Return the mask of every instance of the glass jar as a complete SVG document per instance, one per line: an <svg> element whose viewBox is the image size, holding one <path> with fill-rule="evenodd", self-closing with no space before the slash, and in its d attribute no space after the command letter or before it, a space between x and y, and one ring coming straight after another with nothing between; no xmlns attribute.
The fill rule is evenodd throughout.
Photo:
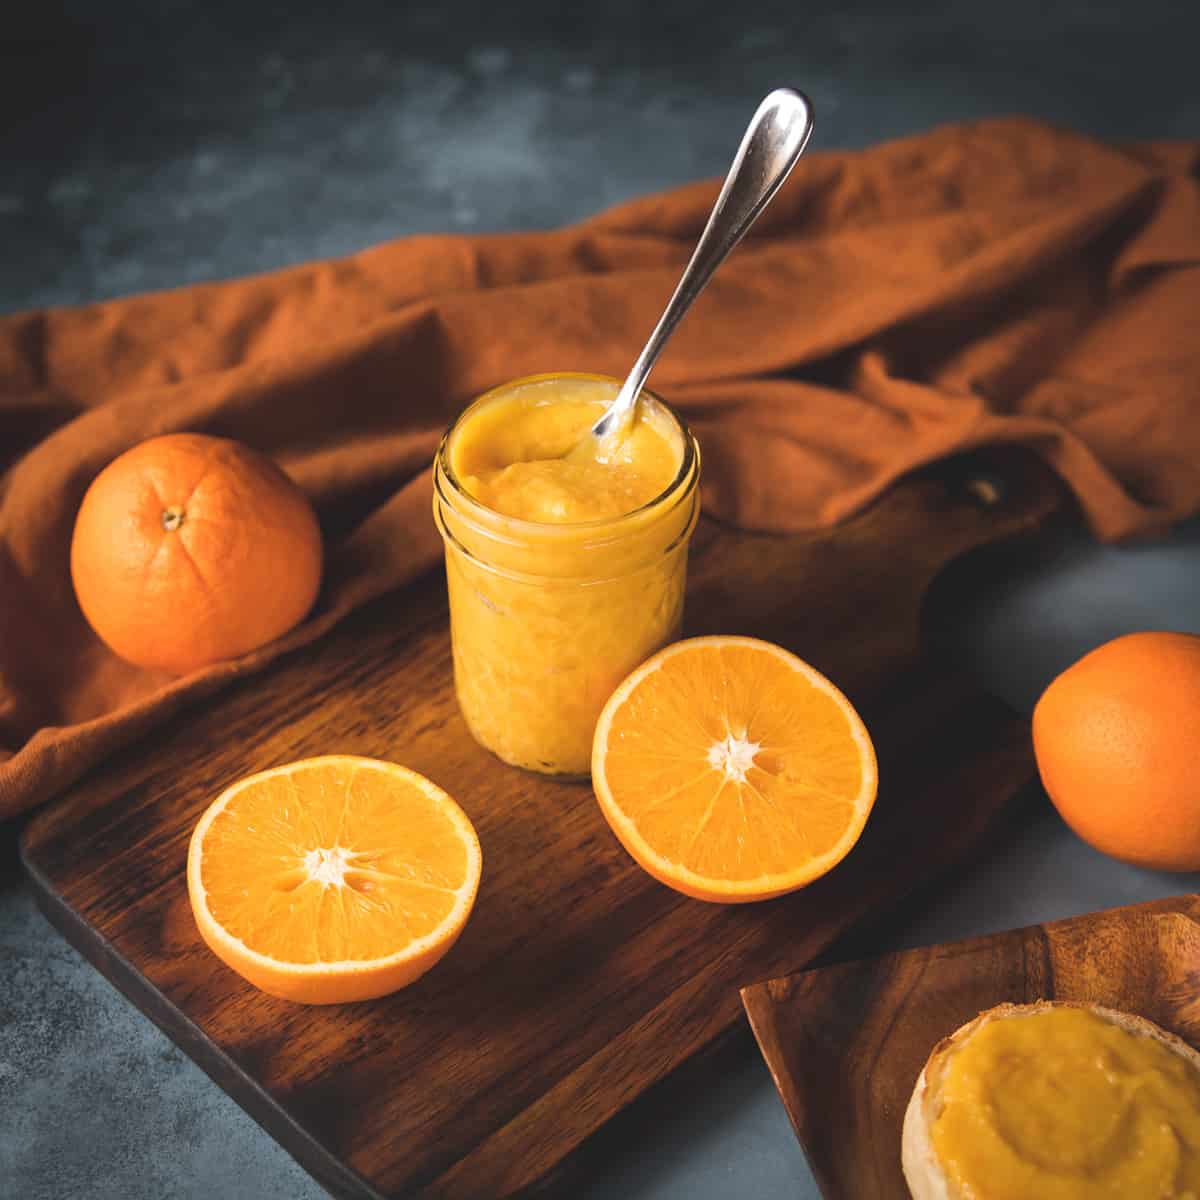
<svg viewBox="0 0 1200 1200"><path fill-rule="evenodd" d="M699 513L699 448L683 421L648 391L640 401L678 447L679 468L667 488L639 509L615 518L569 524L549 524L509 517L482 505L464 490L453 469L455 440L484 406L499 403L536 384L548 396L595 395L599 384L606 399L615 398L621 381L604 376L564 373L521 378L486 393L461 414L440 443L434 470L434 516L444 540L456 692L466 722L476 740L507 763L546 774L582 776L589 772L594 728L603 705L624 677L656 650L678 637L682 619L688 543Z"/></svg>

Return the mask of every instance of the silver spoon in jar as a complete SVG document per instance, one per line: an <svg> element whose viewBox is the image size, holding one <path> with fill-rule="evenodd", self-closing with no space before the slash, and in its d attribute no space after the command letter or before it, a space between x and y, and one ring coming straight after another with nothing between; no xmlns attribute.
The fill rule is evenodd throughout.
<svg viewBox="0 0 1200 1200"><path fill-rule="evenodd" d="M722 262L737 245L789 175L806 146L812 130L812 107L805 95L783 87L770 92L762 102L750 122L704 230L670 300L615 400L565 458L572 462L607 461L628 434L634 420L642 387L671 333Z"/></svg>

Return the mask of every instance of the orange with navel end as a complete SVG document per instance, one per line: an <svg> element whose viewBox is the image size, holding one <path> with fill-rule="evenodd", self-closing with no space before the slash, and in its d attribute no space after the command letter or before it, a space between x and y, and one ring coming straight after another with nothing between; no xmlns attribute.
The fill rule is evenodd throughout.
<svg viewBox="0 0 1200 1200"><path fill-rule="evenodd" d="M1065 821L1084 841L1112 857L1139 866L1178 871L1200 870L1200 775L1195 768L1200 739L1200 637L1184 633L1144 632L1122 636L1095 649L1057 677L1038 700L1033 717L1034 748L1043 785Z"/></svg>
<svg viewBox="0 0 1200 1200"><path fill-rule="evenodd" d="M321 534L312 508L300 489L269 458L235 441L198 434L172 434L144 441L110 463L89 486L76 519L71 546L71 576L82 612L99 637L119 656L140 666L181 674L248 652L284 634L307 614L319 590L322 562Z"/></svg>

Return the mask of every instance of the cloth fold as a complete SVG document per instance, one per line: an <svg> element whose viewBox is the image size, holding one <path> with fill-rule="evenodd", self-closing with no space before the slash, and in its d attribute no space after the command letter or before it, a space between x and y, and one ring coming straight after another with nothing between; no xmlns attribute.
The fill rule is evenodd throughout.
<svg viewBox="0 0 1200 1200"><path fill-rule="evenodd" d="M469 399L509 377L558 369L624 374L668 297L706 219L717 185L708 181L628 203L569 228L546 233L410 237L348 257L234 281L0 318L0 818L21 811L61 790L98 761L198 698L322 633L351 609L428 569L441 553L429 512L429 465L441 432ZM1162 143L1117 147L1021 118L947 127L857 153L810 153L681 326L656 370L652 386L685 413L705 449L705 510L747 528L788 532L831 524L857 511L903 474L938 457L992 442L1026 443L1069 484L1096 536L1111 540L1160 528L1200 507L1200 144ZM311 618L277 644L179 680L120 662L92 635L74 601L67 560L73 518L88 483L110 459L144 438L181 429L235 437L274 456L314 500L329 547L327 581Z"/></svg>

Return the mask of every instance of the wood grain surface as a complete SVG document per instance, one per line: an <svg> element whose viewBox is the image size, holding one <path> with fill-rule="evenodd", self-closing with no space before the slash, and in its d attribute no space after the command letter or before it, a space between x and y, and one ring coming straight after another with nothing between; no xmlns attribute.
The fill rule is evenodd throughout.
<svg viewBox="0 0 1200 1200"><path fill-rule="evenodd" d="M943 944L800 973L744 988L742 995L747 1015L826 1200L911 1200L901 1170L902 1118L918 1076L935 1044L983 1010L1003 1002L1026 1003L1041 999L1084 1000L1139 1014L1200 1047L1200 897L1191 895L1100 912L956 943Z"/></svg>
<svg viewBox="0 0 1200 1200"><path fill-rule="evenodd" d="M541 1180L601 1123L740 1018L737 986L802 966L851 925L962 859L1032 770L1026 723L920 655L919 616L928 584L950 559L991 540L1035 529L1062 507L1062 493L1043 467L1017 452L961 462L903 482L868 512L833 531L789 538L741 534L702 521L692 547L686 631L758 634L791 648L837 681L860 708L878 744L881 784L877 805L860 845L834 873L793 897L756 905L721 907L687 899L654 882L633 864L603 822L588 786L543 779L502 765L472 742L454 703L443 578L439 572L357 614L318 644L178 718L34 817L23 837L23 859L47 915L85 955L173 1038L336 1196L471 1198L508 1195ZM257 993L208 953L192 924L184 877L187 839L202 810L231 779L293 759L330 751L397 759L432 777L459 800L478 828L484 855L483 883L472 920L448 959L411 988L385 1000L332 1008L303 1008Z"/></svg>

